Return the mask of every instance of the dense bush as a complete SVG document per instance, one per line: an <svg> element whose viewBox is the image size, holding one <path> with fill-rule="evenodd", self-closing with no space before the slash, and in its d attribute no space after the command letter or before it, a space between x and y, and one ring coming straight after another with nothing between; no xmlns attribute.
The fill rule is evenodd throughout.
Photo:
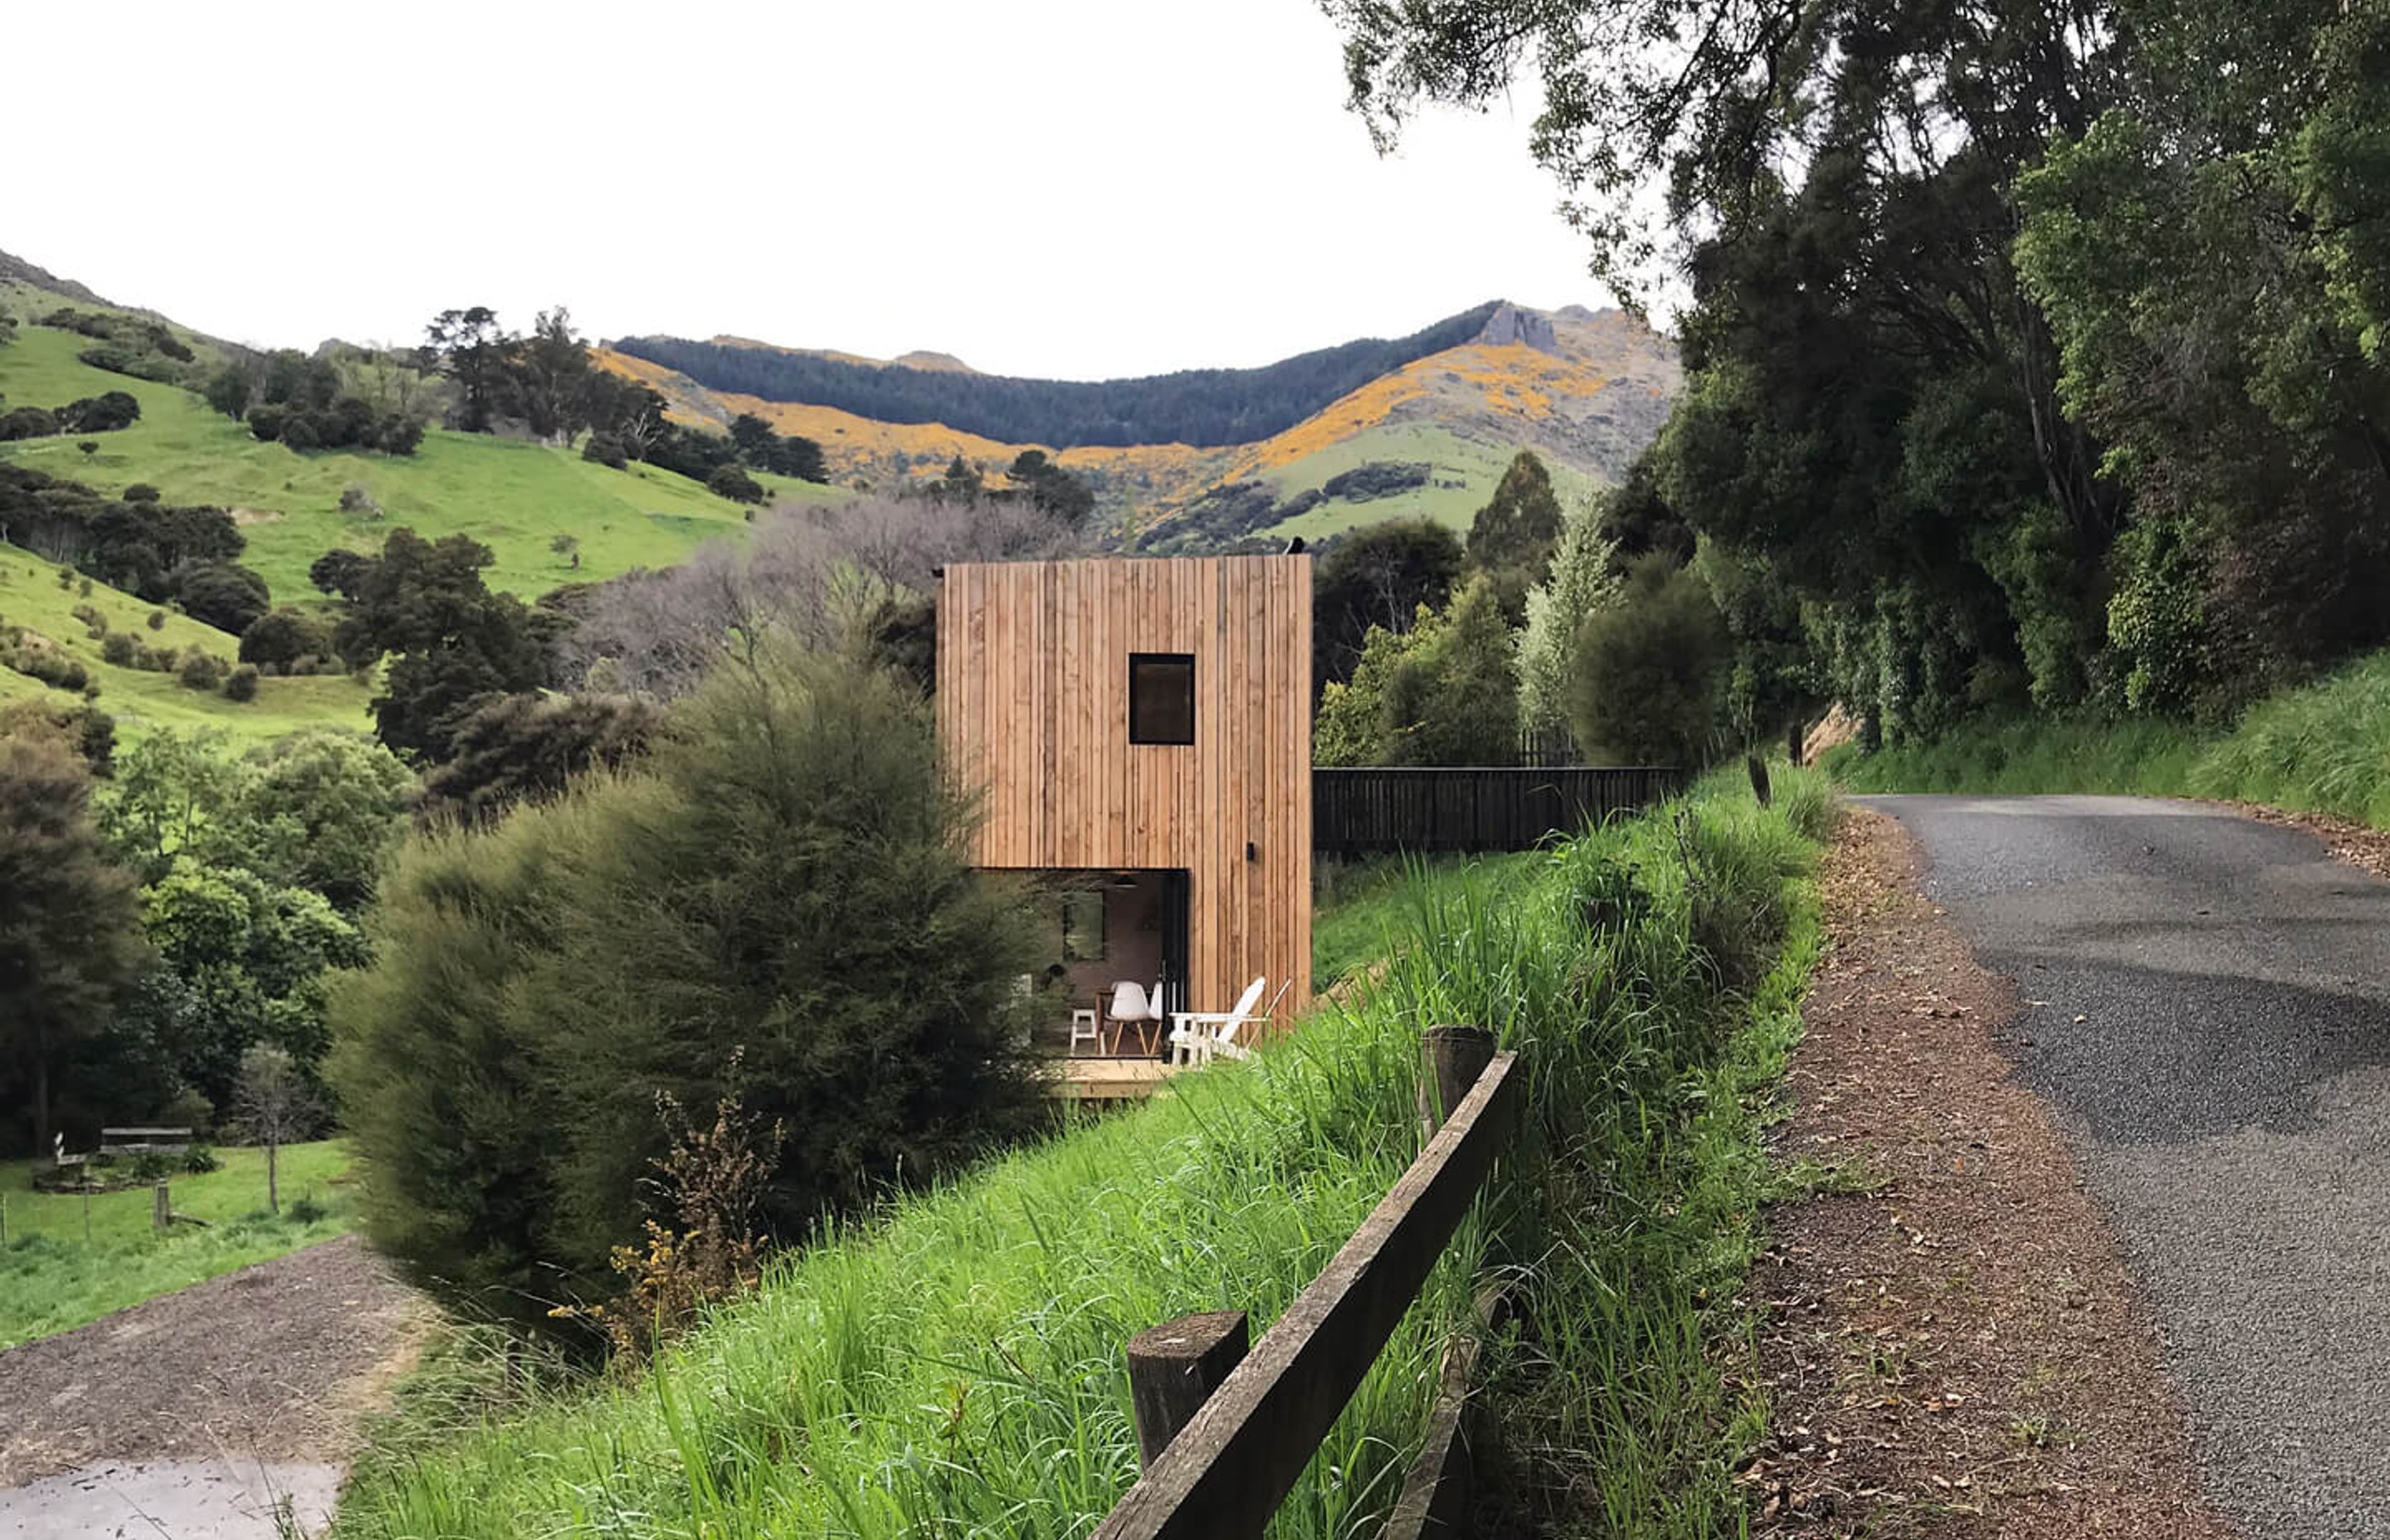
<svg viewBox="0 0 2390 1540"><path fill-rule="evenodd" d="M179 682L187 688L203 691L214 690L223 681L225 667L221 661L206 653L195 649L183 657L175 671Z"/></svg>
<svg viewBox="0 0 2390 1540"><path fill-rule="evenodd" d="M259 671L253 664L242 663L236 666L225 675L222 687L223 693L227 699L237 702L247 703L254 699L259 689Z"/></svg>
<svg viewBox="0 0 2390 1540"><path fill-rule="evenodd" d="M230 561L213 560L186 563L173 571L167 588L192 618L238 636L271 609L271 593L264 580L251 570Z"/></svg>
<svg viewBox="0 0 2390 1540"><path fill-rule="evenodd" d="M942 776L929 712L909 689L878 670L812 657L719 674L686 704L639 770L475 831L420 837L397 862L371 926L378 961L341 993L335 1074L367 1174L367 1230L410 1276L454 1303L549 1329L547 1301L604 1293L608 1250L638 1233L643 1178L667 1141L657 1096L708 1108L731 1092L789 1136L765 1206L768 1226L784 1238L898 1185L936 1178L1036 1116L1040 1091L1013 1035L1026 940L1016 898L966 865L969 808Z"/></svg>
<svg viewBox="0 0 2390 1540"><path fill-rule="evenodd" d="M1433 467L1425 462L1388 462L1369 461L1330 477L1320 489L1326 498L1352 501L1364 501L1393 495L1425 485Z"/></svg>
<svg viewBox="0 0 2390 1540"><path fill-rule="evenodd" d="M326 657L331 650L331 628L306 611L278 608L254 620L240 634L238 658L241 662L286 670L302 659Z"/></svg>
<svg viewBox="0 0 2390 1540"><path fill-rule="evenodd" d="M0 665L58 689L82 692L90 682L87 671L79 661L57 648L22 638L0 642Z"/></svg>
<svg viewBox="0 0 2390 1540"><path fill-rule="evenodd" d="M734 465L725 465L715 468L706 477L705 485L709 491L736 502L756 504L763 502L766 495L765 489L744 470Z"/></svg>
<svg viewBox="0 0 2390 1540"><path fill-rule="evenodd" d="M427 774L418 812L426 821L451 819L473 825L494 820L521 802L543 800L561 792L571 779L592 769L619 767L643 753L662 725L662 712L642 697L585 695L559 697L524 693L496 697L465 715L453 735L449 760Z"/></svg>
<svg viewBox="0 0 2390 1540"><path fill-rule="evenodd" d="M1616 764L1697 766L1708 761L1715 734L1722 680L1719 674L1729 644L1721 617L1701 578L1657 553L1634 563L1618 603L1587 618L1577 639L1569 706L1578 745Z"/></svg>
<svg viewBox="0 0 2390 1540"><path fill-rule="evenodd" d="M118 667L135 667L141 648L133 635L122 632L110 632L102 638L101 656L106 662Z"/></svg>
<svg viewBox="0 0 2390 1540"><path fill-rule="evenodd" d="M624 445L617 437L608 433L592 433L585 444L582 455L584 460L598 463L615 469L624 469L628 462L628 455Z"/></svg>

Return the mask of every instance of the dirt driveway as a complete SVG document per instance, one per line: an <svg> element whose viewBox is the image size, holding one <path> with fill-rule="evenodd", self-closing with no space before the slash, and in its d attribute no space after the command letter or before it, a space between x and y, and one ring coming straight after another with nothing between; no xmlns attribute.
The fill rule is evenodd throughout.
<svg viewBox="0 0 2390 1540"><path fill-rule="evenodd" d="M123 1311L88 1326L0 1353L0 1534L11 1518L8 1490L97 1466L192 1461L245 1466L337 1463L351 1451L359 1415L412 1356L429 1319L429 1311L353 1238L345 1237L226 1275ZM38 1513L22 1533L42 1534Z"/></svg>

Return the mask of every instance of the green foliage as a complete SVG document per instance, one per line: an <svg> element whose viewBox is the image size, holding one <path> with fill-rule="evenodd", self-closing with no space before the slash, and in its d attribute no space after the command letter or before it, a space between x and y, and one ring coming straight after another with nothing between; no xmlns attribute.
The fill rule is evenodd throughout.
<svg viewBox="0 0 2390 1540"><path fill-rule="evenodd" d="M1717 735L1723 662L1728 647L1724 626L1707 588L1694 572L1676 567L1665 555L1651 555L1633 564L1617 604L1588 618L1578 632L1570 693L1572 724L1579 745L1610 764L1696 766L1707 763Z"/></svg>
<svg viewBox="0 0 2390 1540"><path fill-rule="evenodd" d="M372 701L379 737L392 751L445 759L456 725L485 696L534 689L546 680L546 660L530 611L514 597L490 593L481 574L493 559L490 549L458 534L430 543L404 527L391 533L379 558L342 561L330 571L330 555L317 564L324 576L353 595L334 639L341 655L356 668L396 655L384 674L384 691Z"/></svg>
<svg viewBox="0 0 2390 1540"><path fill-rule="evenodd" d="M1505 764L1515 759L1519 725L1515 649L1490 582L1482 575L1471 580L1443 613L1421 609L1412 630L1399 635L1373 626L1351 680L1328 684L1314 730L1314 762L1332 765Z"/></svg>
<svg viewBox="0 0 2390 1540"><path fill-rule="evenodd" d="M0 1037L8 1048L0 1071L0 1105L26 1108L30 1124L19 1133L36 1147L47 1146L52 1133L53 1081L77 1045L100 1032L132 983L143 954L131 878L109 863L88 815L91 776L84 761L58 735L20 725L0 738Z"/></svg>
<svg viewBox="0 0 2390 1540"><path fill-rule="evenodd" d="M714 469L705 480L707 489L718 495L744 504L760 504L767 497L765 488L744 470L734 465L725 465Z"/></svg>
<svg viewBox="0 0 2390 1540"><path fill-rule="evenodd" d="M1468 558L1478 570L1494 577L1507 614L1522 612L1526 590L1542 582L1564 522L1561 505L1543 462L1530 451L1521 450L1471 524L1465 543Z"/></svg>
<svg viewBox="0 0 2390 1540"><path fill-rule="evenodd" d="M751 1112L789 1129L765 1216L784 1238L903 1184L932 1179L1027 1125L1043 1098L1015 1043L1013 980L1028 967L1025 922L1014 894L965 865L969 808L944 781L928 710L908 689L880 671L821 658L775 658L756 672L726 668L687 702L633 773L518 812L488 831L429 833L398 862L372 923L377 963L342 990L337 1081L368 1172L366 1215L376 1241L444 1299L539 1326L560 1290L604 1294L608 1250L636 1235L648 1161L665 1148L657 1096L707 1107L735 1089Z"/></svg>
<svg viewBox="0 0 2390 1540"><path fill-rule="evenodd" d="M226 699L238 703L246 703L254 699L258 692L259 672L255 665L244 662L237 665L225 676L221 687Z"/></svg>
<svg viewBox="0 0 2390 1540"><path fill-rule="evenodd" d="M1435 610L1446 604L1464 565L1462 544L1450 531L1427 520L1397 520L1358 530L1337 540L1314 565L1314 679L1323 684L1349 679L1358 665L1373 627L1398 634L1408 631L1421 607Z"/></svg>
<svg viewBox="0 0 2390 1540"><path fill-rule="evenodd" d="M1834 773L1858 789L2011 793L2101 792L2255 801L2296 811L2317 811L2390 828L2390 654L2375 653L2310 685L2278 693L2251 706L2231 727L2204 729L2164 718L1995 717L1969 724L1931 743L1872 753L1844 751L1831 764Z"/></svg>
<svg viewBox="0 0 2390 1540"><path fill-rule="evenodd" d="M1518 646L1518 670L1521 726L1533 735L1568 728L1568 684L1574 666L1576 635L1587 616L1616 603L1620 585L1613 569L1618 553L1597 506L1574 510L1563 522L1545 579L1527 589Z"/></svg>
<svg viewBox="0 0 2390 1540"><path fill-rule="evenodd" d="M1484 1021L1521 1056L1522 1120L1492 1200L1469 1225L1272 1527L1289 1538L1374 1534L1418 1438L1446 1335L1470 1318L1471 1279L1491 1266L1523 1290L1538 1334L1533 1352L1488 1343L1489 1403L1509 1444L1559 1461L1503 1495L1532 1511L1549 1492L1618 1492L1628 1534L1728 1533L1745 1510L1734 1476L1748 1443L1731 1348L1749 1320L1730 1301L1759 1243L1755 1217L1768 1173L1759 1110L1790 1041L1816 935L1797 887L1809 849L1746 799L1700 815L1748 855L1698 876L1761 885L1749 900L1788 940L1747 1008L1723 997L1690 938L1682 860L1666 820L1593 834L1561 853L1397 875L1380 937L1381 982L1314 1012L1253 1061L1180 1079L1170 1097L1081 1125L773 1263L764 1286L634 1375L614 1375L495 1417L479 1405L435 1407L381 1433L348 1487L341 1523L365 1540L436 1534L465 1539L559 1526L737 1534L763 1526L870 1537L955 1532L1086 1534L1137 1474L1120 1344L1133 1326L1202 1308L1249 1308L1263 1329L1319 1270L1414 1157L1419 1021ZM1628 917L1587 927L1587 904L1623 885L1641 896ZM969 1449L970 1479L950 1479L957 1449Z"/></svg>
<svg viewBox="0 0 2390 1540"><path fill-rule="evenodd" d="M521 802L549 799L564 790L570 780L597 769L617 769L641 755L664 725L662 710L644 698L628 696L517 694L495 698L462 717L452 738L451 757L426 776L418 811L422 817L476 824L495 820Z"/></svg>

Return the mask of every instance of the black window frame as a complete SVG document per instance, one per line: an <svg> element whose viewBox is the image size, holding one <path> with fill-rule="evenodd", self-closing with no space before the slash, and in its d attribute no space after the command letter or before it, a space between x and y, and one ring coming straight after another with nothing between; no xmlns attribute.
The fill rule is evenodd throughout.
<svg viewBox="0 0 2390 1540"><path fill-rule="evenodd" d="M1196 658L1192 653L1133 652L1128 657L1128 730L1131 745L1169 746L1191 746L1196 742L1197 722L1197 701L1195 674ZM1140 704L1143 694L1140 686L1141 672L1154 665L1178 665L1183 669L1186 694L1184 737L1150 737L1143 735Z"/></svg>

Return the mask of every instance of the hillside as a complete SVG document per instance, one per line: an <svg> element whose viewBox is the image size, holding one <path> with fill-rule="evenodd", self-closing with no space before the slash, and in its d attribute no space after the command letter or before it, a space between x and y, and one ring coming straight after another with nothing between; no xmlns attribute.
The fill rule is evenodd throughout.
<svg viewBox="0 0 2390 1540"><path fill-rule="evenodd" d="M188 689L170 674L113 665L103 661L100 641L73 610L89 605L104 615L109 630L127 633L147 646L201 651L229 662L237 657L239 641L225 632L95 582L85 595L74 574L14 545L0 545L0 628L24 628L38 644L67 653L101 688L95 703L116 720L121 734L161 727L182 730L218 729L243 742L266 741L302 728L324 725L368 730L372 682L345 674L260 678L255 699L243 704L215 692ZM0 668L0 706L35 698L68 705L82 698L6 668ZM153 610L163 614L162 626L153 631L146 622Z"/></svg>
<svg viewBox="0 0 2390 1540"><path fill-rule="evenodd" d="M280 601L313 599L306 569L327 548L375 549L390 528L405 525L429 537L462 533L489 545L497 557L488 582L530 599L560 584L681 561L701 541L742 531L748 510L681 476L636 462L621 471L582 460L572 451L516 440L432 429L411 457L342 451L298 451L263 442L186 390L96 369L78 360L89 339L29 323L60 301L14 276L0 282L0 306L20 318L16 341L0 347L0 396L11 404L48 404L121 389L140 401L142 418L127 430L95 436L100 449L85 456L73 434L0 444L1 457L115 493L135 482L155 485L169 502L231 507L250 542L243 560L265 577ZM834 500L844 494L789 479L763 476L775 496L796 500ZM364 488L383 510L379 519L340 511L341 494L352 485ZM559 533L579 540L582 564L577 573L548 547Z"/></svg>
<svg viewBox="0 0 2390 1540"><path fill-rule="evenodd" d="M1291 424L1250 443L1203 445L1181 442L1061 444L1010 441L941 421L900 421L868 417L817 400L781 400L709 388L695 379L617 348L600 355L605 365L657 389L683 421L721 424L744 412L820 443L838 482L890 485L937 474L956 456L998 471L1024 447L1042 447L1094 485L1119 534L1153 549L1203 549L1250 537L1320 536L1393 517L1420 514L1465 525L1519 447L1543 455L1565 492L1613 482L1664 421L1681 377L1672 343L1621 313L1573 307L1548 313L1502 302L1465 314L1481 319L1464 337L1365 380ZM761 343L723 340L721 348L759 353ZM1383 468L1332 486L1334 479L1368 467Z"/></svg>

